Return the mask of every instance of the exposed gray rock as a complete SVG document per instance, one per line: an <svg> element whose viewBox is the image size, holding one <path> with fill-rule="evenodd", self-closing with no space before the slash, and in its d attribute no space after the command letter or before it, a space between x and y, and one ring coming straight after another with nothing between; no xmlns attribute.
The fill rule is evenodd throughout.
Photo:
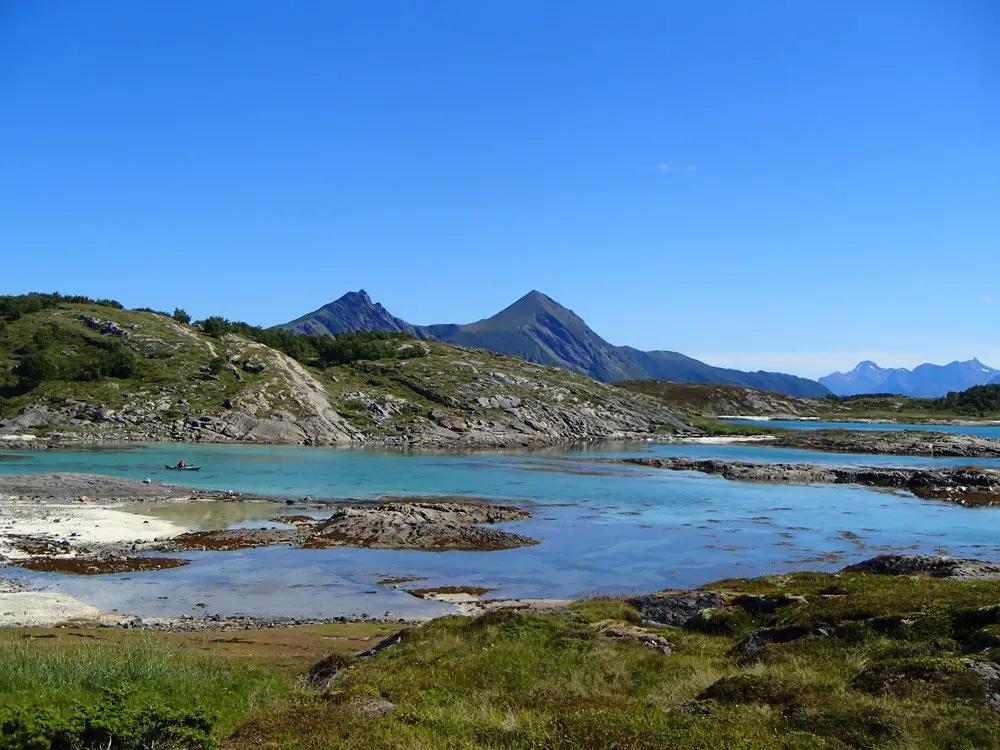
<svg viewBox="0 0 1000 750"><path fill-rule="evenodd" d="M486 550L506 549L537 544L538 540L505 531L485 528L477 524L491 524L527 519L531 514L518 508L454 503L389 503L372 506L357 506L340 508L328 519L314 526L303 546L313 548L344 546L357 546L378 548L439 550L450 549Z"/></svg>
<svg viewBox="0 0 1000 750"><path fill-rule="evenodd" d="M537 544L538 540L500 529L485 528L481 525L521 520L531 517L527 511L511 507L442 502L438 503L380 503L337 508L329 518L316 520L305 516L275 519L293 525L295 529L238 529L185 533L173 538L161 548L168 550L231 550L281 544L293 544L304 548L359 547L392 549L449 550L483 551L508 549Z"/></svg>
<svg viewBox="0 0 1000 750"><path fill-rule="evenodd" d="M86 326L97 331L103 335L110 335L122 337L126 335L126 331L116 322L108 320L107 321L84 314L80 314L79 319L83 321Z"/></svg>
<svg viewBox="0 0 1000 750"><path fill-rule="evenodd" d="M638 609L644 620L653 624L683 627L686 623L705 609L724 606L726 602L722 595L714 592L696 591L660 592L631 599L629 603Z"/></svg>
<svg viewBox="0 0 1000 750"><path fill-rule="evenodd" d="M827 638L834 635L834 630L825 627L811 628L800 626L790 626L777 628L763 628L755 631L740 642L733 649L733 653L745 660L754 660L760 657L770 644L781 644L808 638Z"/></svg>
<svg viewBox="0 0 1000 750"><path fill-rule="evenodd" d="M805 484L829 483L834 484L857 484L867 486L907 490L922 498L943 500L970 505L991 505L1000 503L1000 471L992 469L942 467L931 471L920 469L880 467L851 468L806 464L759 464L737 461L692 459L680 457L620 458L621 463L679 471L693 471L720 475L729 480Z"/></svg>
<svg viewBox="0 0 1000 750"><path fill-rule="evenodd" d="M807 602L804 596L781 593L783 594L769 595L743 594L737 596L732 600L731 604L742 608L753 615L774 614L778 609L796 604L803 604Z"/></svg>
<svg viewBox="0 0 1000 750"><path fill-rule="evenodd" d="M861 431L839 430L789 430L777 435L775 439L763 444L772 447L804 449L832 452L953 457L1000 457L1000 440L990 439L969 435L913 430Z"/></svg>
<svg viewBox="0 0 1000 750"><path fill-rule="evenodd" d="M912 576L916 575L961 580L1000 580L1000 565L984 561L946 556L887 554L877 556L859 563L846 567L843 572L848 573L867 573L883 575L903 575Z"/></svg>
<svg viewBox="0 0 1000 750"><path fill-rule="evenodd" d="M604 638L615 641L632 644L658 651L665 655L669 655L672 651L673 646L667 639L660 635L643 628L623 622L611 620L604 620L588 626L590 631Z"/></svg>
<svg viewBox="0 0 1000 750"><path fill-rule="evenodd" d="M961 664L965 667L967 671L974 675L982 682L986 695L986 703L988 708L995 713L1000 713L1000 666L992 662L981 661L976 659L967 658L961 660Z"/></svg>

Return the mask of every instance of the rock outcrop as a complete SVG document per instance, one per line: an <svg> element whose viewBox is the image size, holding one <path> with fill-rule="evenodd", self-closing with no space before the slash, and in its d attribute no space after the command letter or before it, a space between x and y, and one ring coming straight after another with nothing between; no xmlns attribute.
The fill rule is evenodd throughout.
<svg viewBox="0 0 1000 750"><path fill-rule="evenodd" d="M293 525L295 529L238 529L209 532L191 532L174 538L163 547L169 550L209 550L220 551L280 544L289 544L314 549L348 546L389 549L448 550L484 551L508 549L537 544L539 540L507 531L483 526L526 519L531 516L527 511L512 507L447 502L431 503L414 502L347 506L338 508L327 519L314 519L303 516L278 518L273 520Z"/></svg>
<svg viewBox="0 0 1000 750"><path fill-rule="evenodd" d="M915 430L885 430L861 431L839 430L789 430L776 435L774 440L768 442L767 446L846 453L952 457L1000 457L1000 440L984 438L971 435Z"/></svg>
<svg viewBox="0 0 1000 750"><path fill-rule="evenodd" d="M886 554L877 556L859 563L846 567L843 572L848 573L868 573L882 575L916 575L957 580L1000 580L1000 565L980 560L931 555Z"/></svg>
<svg viewBox="0 0 1000 750"><path fill-rule="evenodd" d="M722 476L728 480L801 484L850 484L908 491L924 499L944 500L965 505L988 506L1000 504L1000 470L993 469L944 467L932 470L910 468L872 467L853 468L806 464L766 464L721 460L702 460L679 457L659 457L655 458L630 458L615 460L619 463L678 471L691 471Z"/></svg>

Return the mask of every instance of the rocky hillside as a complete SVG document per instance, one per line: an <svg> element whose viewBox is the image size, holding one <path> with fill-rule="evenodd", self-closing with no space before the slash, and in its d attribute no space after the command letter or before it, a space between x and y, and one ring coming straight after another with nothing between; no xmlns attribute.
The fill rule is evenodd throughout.
<svg viewBox="0 0 1000 750"><path fill-rule="evenodd" d="M494 316L473 323L415 326L391 315L381 304L373 303L365 292L348 294L310 314L279 327L301 333L337 333L363 330L406 331L428 339L478 348L521 357L530 361L559 367L607 382L638 379L649 379L737 385L799 396L822 397L830 392L814 381L791 375L761 371L749 372L716 367L673 351L642 351L628 346L614 346L599 336L575 313L538 291L530 292Z"/></svg>
<svg viewBox="0 0 1000 750"><path fill-rule="evenodd" d="M646 394L660 399L671 406L699 416L725 416L742 415L767 416L775 418L813 416L840 410L845 412L847 408L831 401L796 397L744 387L712 384L702 384L644 380L623 382L616 385L632 392Z"/></svg>
<svg viewBox="0 0 1000 750"><path fill-rule="evenodd" d="M209 336L200 329L159 313L121 310L109 305L65 303L6 320L0 330L0 434L43 434L51 440L220 441L330 445L367 444L455 447L539 445L573 441L633 438L688 428L676 412L655 399L621 390L563 370L531 364L520 359L432 342L399 339L384 358L319 368L240 335Z"/></svg>

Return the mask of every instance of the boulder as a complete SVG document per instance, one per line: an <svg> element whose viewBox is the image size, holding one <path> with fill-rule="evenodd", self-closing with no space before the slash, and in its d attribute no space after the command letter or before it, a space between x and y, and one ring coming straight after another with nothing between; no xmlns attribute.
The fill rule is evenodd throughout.
<svg viewBox="0 0 1000 750"><path fill-rule="evenodd" d="M980 560L944 556L926 555L885 554L877 556L856 564L844 568L842 572L849 573L868 573L882 575L916 575L961 580L1000 580L1000 565Z"/></svg>
<svg viewBox="0 0 1000 750"><path fill-rule="evenodd" d="M593 623L589 628L590 632L613 641L628 643L655 650L665 655L670 655L673 645L665 638L644 628L638 627L624 622L609 620Z"/></svg>
<svg viewBox="0 0 1000 750"><path fill-rule="evenodd" d="M714 592L700 591L686 591L682 592L661 592L632 599L628 602L638 610L645 621L658 625L682 626L705 609L725 606L726 601L722 595Z"/></svg>

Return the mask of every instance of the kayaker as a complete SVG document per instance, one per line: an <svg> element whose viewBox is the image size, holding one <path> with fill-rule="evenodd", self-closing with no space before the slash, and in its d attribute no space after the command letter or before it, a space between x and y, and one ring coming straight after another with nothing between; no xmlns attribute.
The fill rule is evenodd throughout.
<svg viewBox="0 0 1000 750"><path fill-rule="evenodd" d="M186 467L186 464L183 458L177 463L176 468L178 469L182 469Z"/></svg>

